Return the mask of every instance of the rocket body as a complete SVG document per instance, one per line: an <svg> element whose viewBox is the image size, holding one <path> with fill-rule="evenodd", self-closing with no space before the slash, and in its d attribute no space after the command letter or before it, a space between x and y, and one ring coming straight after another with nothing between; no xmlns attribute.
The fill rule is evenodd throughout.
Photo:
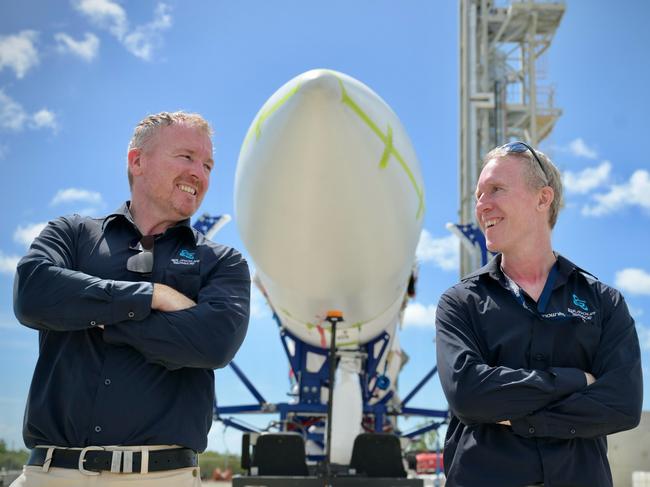
<svg viewBox="0 0 650 487"><path fill-rule="evenodd" d="M235 181L235 212L240 235L255 265L258 283L284 327L301 340L314 346L327 347L330 341L329 326L325 319L329 310L341 311L345 321L337 325L337 346L353 347L367 342L395 324L405 301L405 293L412 270L424 212L424 195L419 163L410 141L398 117L380 97L364 84L344 74L328 70L313 70L298 76L281 87L265 104L254 119L240 152Z"/></svg>

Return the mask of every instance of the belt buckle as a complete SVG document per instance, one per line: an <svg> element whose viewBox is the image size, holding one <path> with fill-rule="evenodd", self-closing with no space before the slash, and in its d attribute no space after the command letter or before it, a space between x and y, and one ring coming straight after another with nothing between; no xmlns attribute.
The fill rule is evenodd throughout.
<svg viewBox="0 0 650 487"><path fill-rule="evenodd" d="M95 446L89 446L83 448L80 453L78 463L78 469L82 474L90 476L95 476L100 474L101 472L88 470L84 468L84 462L86 461L85 456L88 451L103 451L104 449L103 447Z"/></svg>

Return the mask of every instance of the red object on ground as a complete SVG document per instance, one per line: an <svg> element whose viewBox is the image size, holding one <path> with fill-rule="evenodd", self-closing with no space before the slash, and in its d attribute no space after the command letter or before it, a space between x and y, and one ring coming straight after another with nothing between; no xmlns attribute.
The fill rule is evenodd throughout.
<svg viewBox="0 0 650 487"><path fill-rule="evenodd" d="M231 469L227 468L223 471L222 472L220 468L216 467L213 471L212 478L212 480L224 480L229 481L233 478L232 477L233 474Z"/></svg>
<svg viewBox="0 0 650 487"><path fill-rule="evenodd" d="M443 454L434 452L428 452L426 453L420 453L416 455L416 469L417 473L437 473L443 471Z"/></svg>

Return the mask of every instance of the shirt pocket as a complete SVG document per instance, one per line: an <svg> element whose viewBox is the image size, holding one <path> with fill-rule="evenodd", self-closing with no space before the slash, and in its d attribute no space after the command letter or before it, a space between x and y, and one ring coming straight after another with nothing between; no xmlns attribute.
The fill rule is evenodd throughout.
<svg viewBox="0 0 650 487"><path fill-rule="evenodd" d="M171 287L196 302L198 302L198 297L201 286L201 278L198 267L197 265L195 269L187 269L169 268L165 270L163 277L163 283Z"/></svg>

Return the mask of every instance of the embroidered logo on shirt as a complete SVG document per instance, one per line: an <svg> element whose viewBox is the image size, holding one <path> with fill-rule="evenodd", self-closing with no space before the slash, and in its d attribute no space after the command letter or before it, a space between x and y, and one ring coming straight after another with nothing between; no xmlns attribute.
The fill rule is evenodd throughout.
<svg viewBox="0 0 650 487"><path fill-rule="evenodd" d="M195 253L188 250L182 249L179 254L180 256L185 258L187 259L194 260ZM574 299L576 299L575 296L574 294Z"/></svg>
<svg viewBox="0 0 650 487"><path fill-rule="evenodd" d="M573 317L581 319L583 323L591 322L597 313L596 311L591 311L587 304L586 300L580 298L575 294L571 294L571 302L567 308L566 313L562 311L554 311L542 314L541 316L547 319L558 320L567 319ZM576 307L571 307L571 303L575 306Z"/></svg>
<svg viewBox="0 0 650 487"><path fill-rule="evenodd" d="M195 252L184 249L180 249L182 250L178 253L181 258L172 258L171 261L173 264L180 265L194 265L201 261L195 258Z"/></svg>
<svg viewBox="0 0 650 487"><path fill-rule="evenodd" d="M587 313L589 310L587 306L586 301L579 298L574 294L573 295L573 303Z"/></svg>
<svg viewBox="0 0 650 487"><path fill-rule="evenodd" d="M580 318L583 322L587 322L592 320L596 313L595 311L589 312L585 312L581 310L569 307L567 309L567 313L560 311L555 311L541 314L542 318L553 320L560 320L567 319L570 317L575 317Z"/></svg>
<svg viewBox="0 0 650 487"><path fill-rule="evenodd" d="M586 312L579 310L571 308L568 308L568 312L573 316L581 318L583 322L591 321L593 317L596 313L595 311L590 312Z"/></svg>
<svg viewBox="0 0 650 487"><path fill-rule="evenodd" d="M548 319L554 319L565 318L567 315L561 311L554 311L556 312L545 313L541 315L543 318Z"/></svg>

